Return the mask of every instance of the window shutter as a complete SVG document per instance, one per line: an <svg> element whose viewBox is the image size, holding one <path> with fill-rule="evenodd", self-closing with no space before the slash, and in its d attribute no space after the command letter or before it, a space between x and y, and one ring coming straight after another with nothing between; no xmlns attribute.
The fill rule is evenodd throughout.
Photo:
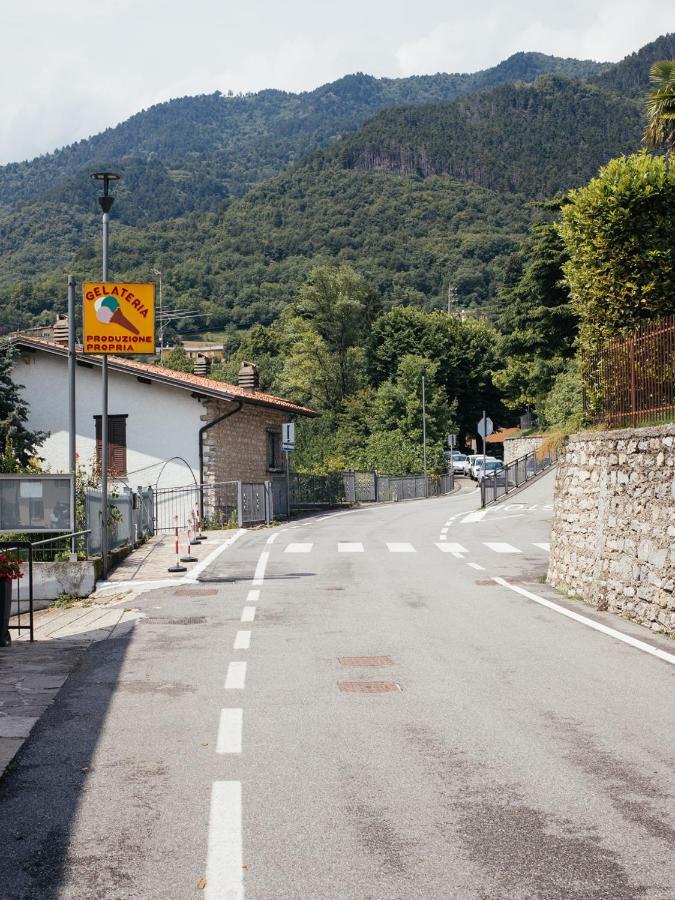
<svg viewBox="0 0 675 900"><path fill-rule="evenodd" d="M126 475L127 468L126 447L126 415L110 415L108 419L108 455L109 473L113 476L121 476ZM102 464L102 416L95 416L96 438L96 462L97 470L100 475Z"/></svg>

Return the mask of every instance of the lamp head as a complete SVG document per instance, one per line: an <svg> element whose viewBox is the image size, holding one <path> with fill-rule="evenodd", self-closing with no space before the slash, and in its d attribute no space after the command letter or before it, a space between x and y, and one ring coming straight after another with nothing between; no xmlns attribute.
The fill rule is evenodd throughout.
<svg viewBox="0 0 675 900"><path fill-rule="evenodd" d="M122 178L119 174L112 172L97 172L91 174L91 178L97 181L103 182L103 195L98 198L103 213L108 213L112 207L114 201L114 197L110 196L109 191L110 182L118 181Z"/></svg>

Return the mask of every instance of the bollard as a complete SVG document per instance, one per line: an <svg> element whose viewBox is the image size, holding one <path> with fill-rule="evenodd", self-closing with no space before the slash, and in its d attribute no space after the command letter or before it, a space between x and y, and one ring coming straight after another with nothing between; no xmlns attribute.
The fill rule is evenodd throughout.
<svg viewBox="0 0 675 900"><path fill-rule="evenodd" d="M207 536L202 533L201 530L202 523L201 522L199 510L199 506L195 504L195 520L196 524L197 538L201 541L207 541Z"/></svg>
<svg viewBox="0 0 675 900"><path fill-rule="evenodd" d="M193 562L198 561L196 557L192 556L191 551L191 532L188 526L187 535L187 554L180 558L180 562Z"/></svg>
<svg viewBox="0 0 675 900"><path fill-rule="evenodd" d="M175 550L176 560L175 565L168 568L168 571L173 573L182 572L186 572L188 569L180 564L179 555L178 521L178 515L175 518Z"/></svg>
<svg viewBox="0 0 675 900"><path fill-rule="evenodd" d="M191 521L193 526L192 537L191 545L197 545L201 543L202 539L199 534L199 530L197 524L197 519L195 514L196 510L193 510L191 517Z"/></svg>

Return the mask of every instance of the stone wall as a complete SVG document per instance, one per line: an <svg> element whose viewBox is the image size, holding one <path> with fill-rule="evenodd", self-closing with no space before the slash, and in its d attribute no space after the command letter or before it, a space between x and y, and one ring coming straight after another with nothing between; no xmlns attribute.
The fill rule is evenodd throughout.
<svg viewBox="0 0 675 900"><path fill-rule="evenodd" d="M573 435L562 452L557 472L550 563L548 578L550 584L599 608L618 613L648 627L653 631L675 634L675 425L599 433L590 432Z"/></svg>
<svg viewBox="0 0 675 900"><path fill-rule="evenodd" d="M525 437L521 437L507 438L504 442L504 462L509 463L530 453L539 449L542 445L544 441L544 437L537 435L533 435Z"/></svg>
<svg viewBox="0 0 675 900"><path fill-rule="evenodd" d="M235 480L260 482L271 478L276 473L268 468L268 431L281 432L281 425L289 419L288 413L260 406L245 404L242 408L204 433L204 483L214 483ZM235 409L237 404L214 400L205 402L206 412L202 418L204 422L212 421L229 409ZM283 454L280 467L283 472Z"/></svg>

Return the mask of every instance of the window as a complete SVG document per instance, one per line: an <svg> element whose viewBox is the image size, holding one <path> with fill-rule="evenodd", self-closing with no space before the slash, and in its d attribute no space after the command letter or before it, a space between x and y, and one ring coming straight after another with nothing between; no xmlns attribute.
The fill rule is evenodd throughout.
<svg viewBox="0 0 675 900"><path fill-rule="evenodd" d="M283 469L283 460L281 446L281 433L274 431L267 431L267 465L269 470L279 470Z"/></svg>
<svg viewBox="0 0 675 900"><path fill-rule="evenodd" d="M108 458L109 474L114 477L127 475L126 421L128 415L108 415ZM100 473L102 460L102 417L98 414L95 418L96 428L96 458L97 468Z"/></svg>

